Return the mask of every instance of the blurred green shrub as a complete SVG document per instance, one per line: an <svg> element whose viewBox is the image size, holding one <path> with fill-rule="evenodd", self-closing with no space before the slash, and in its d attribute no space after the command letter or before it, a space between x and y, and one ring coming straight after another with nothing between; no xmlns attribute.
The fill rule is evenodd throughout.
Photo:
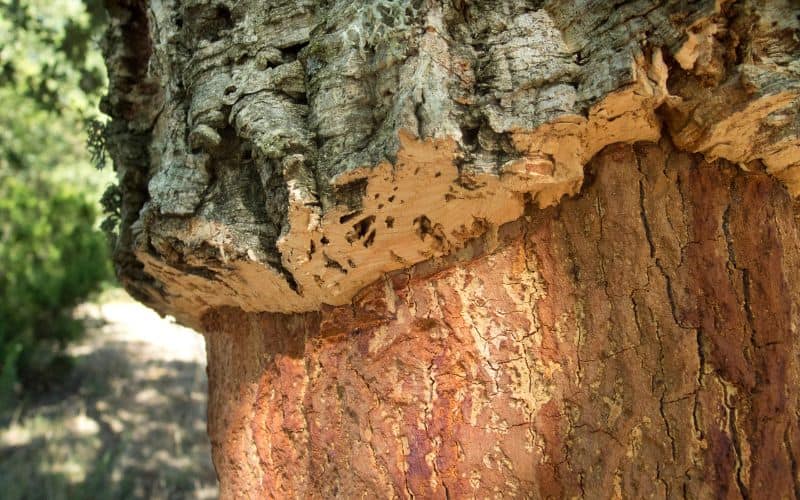
<svg viewBox="0 0 800 500"><path fill-rule="evenodd" d="M63 354L67 344L82 333L81 325L71 318L71 310L112 277L105 238L97 228L100 195L114 177L109 168L100 173L92 167L107 164L103 148L104 117L99 113L97 104L107 84L99 43L106 19L102 0L0 0L0 409L14 402L17 390L42 390L64 376L70 360Z"/></svg>
<svg viewBox="0 0 800 500"><path fill-rule="evenodd" d="M40 179L34 180L0 175L0 404L13 402L14 388L20 381L23 387L38 389L64 374L65 358L61 355L66 345L81 333L80 325L71 317L71 310L112 277L105 236L94 227L98 217L96 205L77 188Z"/></svg>

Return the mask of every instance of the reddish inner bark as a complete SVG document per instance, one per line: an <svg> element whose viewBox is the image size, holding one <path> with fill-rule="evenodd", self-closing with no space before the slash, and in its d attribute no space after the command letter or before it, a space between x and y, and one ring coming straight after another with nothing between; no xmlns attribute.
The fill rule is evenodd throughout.
<svg viewBox="0 0 800 500"><path fill-rule="evenodd" d="M589 166L593 179L577 197L502 228L500 249L477 258L424 263L368 287L352 305L304 315L247 314L235 309L217 309L206 316L210 385L209 428L224 497L359 497L365 494L429 497L632 497L789 497L797 494L798 418L798 343L795 339L800 264L793 202L782 187L766 175L749 175L724 162L709 163L662 145L609 146ZM477 242L464 254L481 250Z"/></svg>

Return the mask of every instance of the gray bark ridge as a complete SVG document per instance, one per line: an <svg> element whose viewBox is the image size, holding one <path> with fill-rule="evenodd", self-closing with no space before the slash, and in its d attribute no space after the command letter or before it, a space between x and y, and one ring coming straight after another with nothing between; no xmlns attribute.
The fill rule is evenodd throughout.
<svg viewBox="0 0 800 500"><path fill-rule="evenodd" d="M748 170L763 170L779 178L794 196L800 193L800 9L790 1L607 2L520 1L448 2L411 0L351 1L172 1L116 0L109 6L113 21L105 44L111 85L105 107L113 118L108 141L123 190L122 225L114 257L123 283L143 301L194 326L205 310L229 305L251 312L302 312L349 303L359 290L389 272L466 249L465 243L522 216L527 203L547 208L582 189L585 164L607 144L657 140L665 133L681 149L731 161Z"/></svg>

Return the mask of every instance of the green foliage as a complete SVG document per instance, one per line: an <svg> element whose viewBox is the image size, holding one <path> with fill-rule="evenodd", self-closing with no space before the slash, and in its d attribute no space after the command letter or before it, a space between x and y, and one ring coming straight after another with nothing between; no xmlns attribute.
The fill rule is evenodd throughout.
<svg viewBox="0 0 800 500"><path fill-rule="evenodd" d="M100 201L105 217L101 224L100 228L107 236L112 246L116 243L117 233L121 220L122 192L117 184L111 184L104 192Z"/></svg>
<svg viewBox="0 0 800 500"><path fill-rule="evenodd" d="M0 318L0 351L3 355L1 372L6 384L12 383L16 375L29 384L48 379L45 375L61 362L58 353L81 333L79 326L71 317L71 309L100 287L101 282L111 277L105 238L94 226L98 214L95 206L82 194L68 187L42 182L32 187L12 177L0 177ZM6 385L5 392L7 397L10 389Z"/></svg>
<svg viewBox="0 0 800 500"><path fill-rule="evenodd" d="M106 144L106 124L98 119L94 118L87 121L86 129L87 137L87 141L86 146L91 158L91 162L98 170L102 170L108 162Z"/></svg>
<svg viewBox="0 0 800 500"><path fill-rule="evenodd" d="M44 109L61 112L92 108L92 101L104 91L105 81L102 59L97 48L98 37L106 20L101 0L0 0L0 81L1 86L14 88L18 94L31 99Z"/></svg>
<svg viewBox="0 0 800 500"><path fill-rule="evenodd" d="M88 173L86 123L95 123L90 128L94 146L98 144L97 132L104 121L98 110L98 102L107 85L104 66L99 46L104 18L101 0L0 0L0 172L11 170L16 172L45 171L51 176L88 184L100 194L104 182ZM100 155L96 159L105 163L105 158ZM94 153L103 151L95 148Z"/></svg>
<svg viewBox="0 0 800 500"><path fill-rule="evenodd" d="M27 389L58 377L58 367L68 367L61 355L66 344L82 331L70 317L70 310L111 277L107 245L97 225L100 193L114 178L108 168L99 174L91 165L105 166L104 119L96 109L107 84L98 42L106 19L102 0L0 0L0 399L7 398L20 380Z"/></svg>

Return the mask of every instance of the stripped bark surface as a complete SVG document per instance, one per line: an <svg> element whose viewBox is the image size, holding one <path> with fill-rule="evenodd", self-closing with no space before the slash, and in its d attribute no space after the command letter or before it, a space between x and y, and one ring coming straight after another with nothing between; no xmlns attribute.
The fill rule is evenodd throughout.
<svg viewBox="0 0 800 500"><path fill-rule="evenodd" d="M270 497L533 498L792 498L797 492L800 343L795 335L798 312L800 259L793 201L776 181L763 174L747 174L725 161L710 163L664 143L610 146L589 164L592 180L579 197L545 210L531 210L523 219L501 228L497 251L486 255L486 240L474 241L463 256L417 265L362 290L354 304L300 315L246 314L235 308L217 309L207 315L210 387L209 428L224 497Z"/></svg>
<svg viewBox="0 0 800 500"><path fill-rule="evenodd" d="M588 497L786 498L800 495L798 416L798 232L794 198L800 191L800 7L791 0L603 1L265 0L108 0L113 21L106 43L111 86L105 106L113 118L107 137L123 195L115 258L120 279L138 299L206 333L209 356L209 429L224 497Z"/></svg>

